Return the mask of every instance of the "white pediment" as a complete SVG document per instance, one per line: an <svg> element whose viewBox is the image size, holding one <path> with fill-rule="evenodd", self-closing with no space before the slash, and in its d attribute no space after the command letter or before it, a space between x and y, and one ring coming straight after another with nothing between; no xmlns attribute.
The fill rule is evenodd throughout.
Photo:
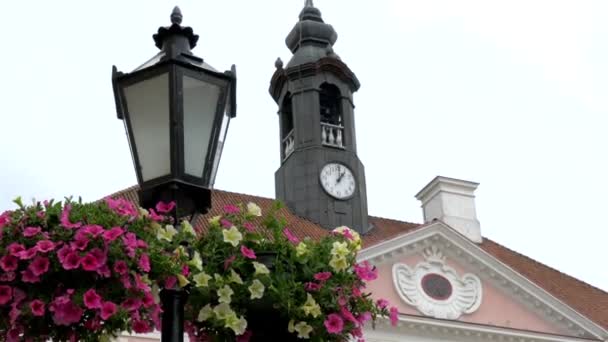
<svg viewBox="0 0 608 342"><path fill-rule="evenodd" d="M484 299L484 283L494 294L498 293L508 300L511 306L517 306L540 317L550 325L556 327L566 335L582 338L608 339L608 332L604 329L506 265L440 221L436 221L425 227L362 250L359 255L359 260L368 262L383 269L390 269L394 290L402 301L424 316L431 318L466 321L466 316L477 311ZM425 285L423 279L433 274L434 280ZM456 263L464 267L452 268ZM409 259L414 261L405 263Z"/></svg>

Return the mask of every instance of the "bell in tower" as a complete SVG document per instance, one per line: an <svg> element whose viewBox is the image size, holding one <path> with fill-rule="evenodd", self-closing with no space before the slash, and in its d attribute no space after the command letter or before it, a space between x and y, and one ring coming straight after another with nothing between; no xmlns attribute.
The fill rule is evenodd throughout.
<svg viewBox="0 0 608 342"><path fill-rule="evenodd" d="M333 50L333 46L337 39L337 34L333 27L323 21L320 10L313 6L312 0L307 0L297 22L287 37L285 42L293 55L286 66L279 58L275 64L276 70L271 80L270 94L279 106L280 148L281 165L275 175L276 197L284 202L295 213L329 229L345 224L363 234L369 230L364 167L357 155L354 115L353 93L357 91L360 85L355 75Z"/></svg>

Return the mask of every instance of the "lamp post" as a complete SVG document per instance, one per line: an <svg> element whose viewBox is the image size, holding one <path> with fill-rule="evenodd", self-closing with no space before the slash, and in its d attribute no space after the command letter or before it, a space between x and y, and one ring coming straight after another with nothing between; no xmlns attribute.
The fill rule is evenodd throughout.
<svg viewBox="0 0 608 342"><path fill-rule="evenodd" d="M160 52L130 73L118 72L116 66L112 67L112 81L118 118L124 122L139 186L140 206L150 208L160 201L173 201L177 204L173 215L176 222L185 215L207 212L211 206L211 192L230 120L236 116L236 70L234 64L230 71L219 72L191 52L199 38L190 27L181 27L182 17L180 9L175 7L171 15L171 26L161 27L153 37ZM172 289L164 289L161 293L163 309L162 324L162 342L183 341L183 309L186 293Z"/></svg>

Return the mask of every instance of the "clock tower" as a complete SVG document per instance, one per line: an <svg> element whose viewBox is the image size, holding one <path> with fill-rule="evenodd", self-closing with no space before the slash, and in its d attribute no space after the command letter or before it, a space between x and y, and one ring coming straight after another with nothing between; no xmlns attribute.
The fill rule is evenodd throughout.
<svg viewBox="0 0 608 342"><path fill-rule="evenodd" d="M307 0L299 16L299 20L286 38L286 44L293 55L286 65L278 58L275 64L276 70L271 80L270 94L279 106L280 150L281 165L275 175L276 197L284 202L295 213L329 229L345 224L363 234L369 230L364 167L357 155L354 115L353 93L361 86L355 75L333 50L333 46L337 39L337 34L331 25L324 23L320 11L313 4L312 0Z"/></svg>

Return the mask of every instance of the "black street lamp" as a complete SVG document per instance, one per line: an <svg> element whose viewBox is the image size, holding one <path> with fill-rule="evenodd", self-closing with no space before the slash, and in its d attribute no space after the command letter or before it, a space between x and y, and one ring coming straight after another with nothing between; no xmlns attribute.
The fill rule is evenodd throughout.
<svg viewBox="0 0 608 342"><path fill-rule="evenodd" d="M145 208L151 208L159 201L175 201L181 216L195 212L206 213L211 205L211 188L213 184L230 119L236 116L236 70L233 64L231 71L219 72L191 53L199 38L190 27L181 27L182 15L180 9L176 6L171 15L172 26L160 27L153 37L156 45L161 51L151 59L130 73L118 72L114 65L112 71L112 79L118 118L124 121L140 189L139 196L141 205Z"/></svg>
<svg viewBox="0 0 608 342"><path fill-rule="evenodd" d="M158 33L153 36L156 45L161 51L147 62L130 73L118 72L116 66L112 67L112 80L118 118L124 122L140 189L139 194L140 206L151 209L159 201L176 201L174 219L197 213L206 213L211 206L211 191L227 132L230 119L236 116L236 70L234 64L230 71L219 72L191 53L199 38L190 27L181 27L182 13L176 6L171 15L171 26L158 28ZM186 296L186 292L172 289L163 289L160 294L163 308L162 325L162 342L183 341L183 308Z"/></svg>

